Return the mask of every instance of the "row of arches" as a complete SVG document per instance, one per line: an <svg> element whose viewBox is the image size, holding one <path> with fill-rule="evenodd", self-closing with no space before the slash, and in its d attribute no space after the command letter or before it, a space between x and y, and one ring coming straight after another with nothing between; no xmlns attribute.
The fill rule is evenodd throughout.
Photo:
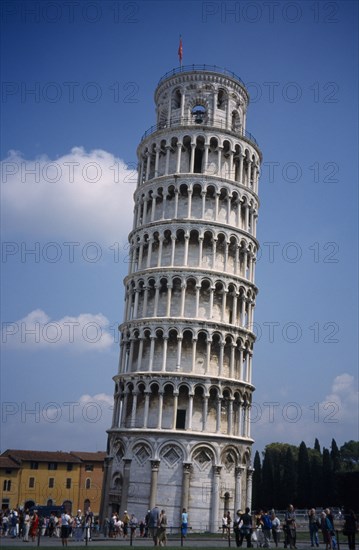
<svg viewBox="0 0 359 550"><path fill-rule="evenodd" d="M190 465L197 462L202 453L205 453L210 460L212 467L231 462L236 467L242 468L251 467L251 448L245 444L241 445L228 443L217 444L213 442L205 442L198 443L189 447L181 441L179 437L173 438L167 436L160 439L148 438L140 437L136 436L129 441L127 445L124 444L124 439L114 434L111 440L110 449L110 455L116 459L116 465L113 469L112 474L112 484L117 476L122 477L121 468L117 466L124 460L131 460L139 454L143 448L145 453L142 452L145 461L160 461L165 458L169 448L173 449L180 459L182 466L186 465Z"/></svg>
<svg viewBox="0 0 359 550"><path fill-rule="evenodd" d="M150 317L176 317L208 320L237 326L248 327L252 325L256 293L254 289L247 289L238 283L226 282L205 276L181 275L171 275L154 276L150 275L136 279L128 279L126 283L125 312L125 321Z"/></svg>
<svg viewBox="0 0 359 550"><path fill-rule="evenodd" d="M114 428L174 430L181 430L210 433L235 437L250 438L250 427L249 416L251 397L249 391L242 392L241 390L228 387L221 388L214 385L209 388L200 383L194 384L191 389L188 384L177 384L173 382L167 382L160 384L154 380L147 384L141 381L136 384L129 382L124 385L119 384L115 396L115 403Z"/></svg>
<svg viewBox="0 0 359 550"><path fill-rule="evenodd" d="M258 195L258 185L260 170L260 161L258 153L251 147L237 140L226 137L200 133L190 134L178 131L175 136L162 137L158 134L157 139L151 136L141 143L138 149L139 168L138 173L138 186L152 179L173 174L203 174L233 181L250 189Z"/></svg>
<svg viewBox="0 0 359 550"><path fill-rule="evenodd" d="M241 236L227 233L221 229L213 228L209 229L201 228L179 228L174 225L157 226L155 230L134 232L130 236L129 267L129 274L151 268L176 267L187 267L218 271L222 273L235 275L243 278L253 283L255 275L255 266L257 249L256 244Z"/></svg>
<svg viewBox="0 0 359 550"><path fill-rule="evenodd" d="M209 331L199 328L158 327L154 328L147 326L140 328L125 324L121 326L122 332L120 362L120 373L140 372L187 373L228 378L251 384L252 372L252 358L254 337L250 335L239 337L229 333L222 333L218 331Z"/></svg>
<svg viewBox="0 0 359 550"><path fill-rule="evenodd" d="M216 126L240 134L244 133L246 125L246 110L248 102L248 95L244 87L238 82L233 82L218 76L200 74L196 83L191 75L190 82L185 82L186 77L181 77L178 83L174 80L170 84L166 83L157 89L155 97L157 109L157 121L159 126L167 126L178 123L187 124L196 124Z"/></svg>
<svg viewBox="0 0 359 550"><path fill-rule="evenodd" d="M256 199L243 192L235 191L219 185L196 183L183 183L179 185L171 183L157 187L148 186L146 190L137 191L135 195L134 229L149 223L157 222L163 220L187 219L192 220L206 220L232 226L247 232L254 236L256 235L256 223L258 215L258 203Z"/></svg>

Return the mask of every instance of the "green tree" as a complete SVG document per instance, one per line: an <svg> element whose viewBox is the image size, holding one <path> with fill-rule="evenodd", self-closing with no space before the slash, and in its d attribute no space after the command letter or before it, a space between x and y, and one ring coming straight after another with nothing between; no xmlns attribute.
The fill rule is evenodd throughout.
<svg viewBox="0 0 359 550"><path fill-rule="evenodd" d="M296 503L299 508L303 508L308 506L308 501L312 500L311 499L312 493L311 481L309 456L306 444L302 441L299 447L298 457L297 472L298 472L297 479L297 499Z"/></svg>
<svg viewBox="0 0 359 550"><path fill-rule="evenodd" d="M290 446L288 446L285 455L283 467L283 472L281 488L281 504L280 508L285 509L289 503L296 501L296 471L295 462L292 450Z"/></svg>
<svg viewBox="0 0 359 550"><path fill-rule="evenodd" d="M332 468L333 472L336 472L340 470L341 466L341 458L339 449L336 442L334 438L332 440L331 446L331 450L330 454L332 462Z"/></svg>
<svg viewBox="0 0 359 550"><path fill-rule="evenodd" d="M345 443L340 449L341 461L342 465L345 470L351 470L355 469L359 467L359 441L350 440L350 441Z"/></svg>
<svg viewBox="0 0 359 550"><path fill-rule="evenodd" d="M321 450L319 442L319 440L317 438L315 439L314 448L317 452L318 451L319 454L321 454Z"/></svg>
<svg viewBox="0 0 359 550"><path fill-rule="evenodd" d="M262 504L264 507L269 508L273 507L274 478L273 465L273 451L267 448L264 456L262 468L262 487L263 491Z"/></svg>
<svg viewBox="0 0 359 550"><path fill-rule="evenodd" d="M322 464L322 480L323 478L322 495L323 500L322 504L324 507L329 505L333 498L333 480L332 463L330 455L329 450L323 447Z"/></svg>
<svg viewBox="0 0 359 550"><path fill-rule="evenodd" d="M311 482L311 502L308 502L308 506L319 507L322 503L323 481L322 477L323 463L322 457L319 451L315 449L313 450L308 450L310 458Z"/></svg>
<svg viewBox="0 0 359 550"><path fill-rule="evenodd" d="M253 464L254 468L253 476L252 495L252 505L253 509L260 508L262 504L261 501L261 496L262 490L261 492L262 478L262 469L260 456L258 451L256 451Z"/></svg>

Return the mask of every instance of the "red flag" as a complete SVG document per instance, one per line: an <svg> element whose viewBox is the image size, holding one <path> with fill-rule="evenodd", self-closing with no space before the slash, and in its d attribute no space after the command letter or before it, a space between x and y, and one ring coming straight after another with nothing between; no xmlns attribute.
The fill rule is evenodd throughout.
<svg viewBox="0 0 359 550"><path fill-rule="evenodd" d="M183 51L182 38L180 35L180 38L178 50L178 55L180 63L182 66Z"/></svg>

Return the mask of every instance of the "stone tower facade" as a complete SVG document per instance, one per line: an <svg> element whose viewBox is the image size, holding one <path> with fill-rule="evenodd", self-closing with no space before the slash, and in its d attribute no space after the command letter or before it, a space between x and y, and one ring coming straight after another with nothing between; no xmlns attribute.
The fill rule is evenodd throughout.
<svg viewBox="0 0 359 550"><path fill-rule="evenodd" d="M257 289L254 280L257 248L256 229L258 206L258 182L261 154L256 141L245 129L249 94L240 78L227 70L205 65L177 68L161 78L155 92L157 123L144 134L138 147L138 183L134 196L134 224L129 236L130 250L129 272L125 280L125 303L124 320L121 326L121 350L118 374L114 377L115 387L113 423L109 431L102 509L103 518L113 510L134 512L139 519L155 504L166 509L169 525L179 526L182 508L187 508L191 528L217 531L224 510L234 511L251 505L251 458L250 411L252 396L252 356L255 337L251 329Z"/></svg>

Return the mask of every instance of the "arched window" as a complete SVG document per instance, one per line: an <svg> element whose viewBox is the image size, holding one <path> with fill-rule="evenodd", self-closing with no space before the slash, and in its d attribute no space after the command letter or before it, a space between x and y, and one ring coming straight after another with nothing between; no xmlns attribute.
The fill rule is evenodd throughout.
<svg viewBox="0 0 359 550"><path fill-rule="evenodd" d="M193 107L191 112L193 119L196 124L200 124L204 123L206 114L206 110L204 106L202 105L197 105Z"/></svg>
<svg viewBox="0 0 359 550"><path fill-rule="evenodd" d="M85 488L88 489L92 488L91 487L91 480L90 478L86 478L85 484Z"/></svg>

